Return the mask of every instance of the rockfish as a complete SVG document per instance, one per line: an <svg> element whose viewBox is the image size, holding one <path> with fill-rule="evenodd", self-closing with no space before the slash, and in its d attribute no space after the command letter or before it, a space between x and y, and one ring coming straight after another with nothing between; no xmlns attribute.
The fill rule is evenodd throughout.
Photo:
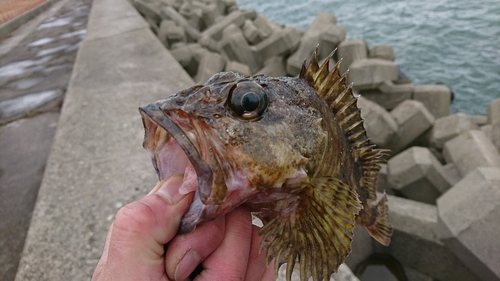
<svg viewBox="0 0 500 281"><path fill-rule="evenodd" d="M354 224L365 226L372 237L385 246L389 244L393 228L389 221L385 193L377 203L376 186L381 163L385 162L386 151L375 147L367 137L351 86L345 83L347 73L339 75L339 63L329 72L329 62L333 52L320 67L315 51L306 67L305 61L298 78L257 75L249 77L230 72L214 74L205 84L191 87L165 99L140 107L145 132L144 147L150 152L153 164L161 180L175 174L185 174L180 193L195 192L194 200L182 220L179 233L191 232L197 225L227 213L244 203L263 222L261 251L266 250L266 259L268 263L274 259L276 273L281 264L287 263L287 280L290 280L293 267L298 261L301 279L328 280L350 252Z"/></svg>

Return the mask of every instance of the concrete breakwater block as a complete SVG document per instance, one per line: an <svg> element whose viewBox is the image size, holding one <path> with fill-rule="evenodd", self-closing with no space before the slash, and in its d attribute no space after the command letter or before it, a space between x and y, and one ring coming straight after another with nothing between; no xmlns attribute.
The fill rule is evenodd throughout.
<svg viewBox="0 0 500 281"><path fill-rule="evenodd" d="M151 1L139 0L135 0L131 2L132 4L140 13L149 18L155 22L159 22L161 20L160 11L161 3L159 2Z"/></svg>
<svg viewBox="0 0 500 281"><path fill-rule="evenodd" d="M395 229L391 239L391 243L387 248L374 243L374 251L377 252L390 254L404 265L413 269L435 280L472 281L481 280L470 268L441 242L438 235L438 211L436 206L415 201L388 195L389 216Z"/></svg>
<svg viewBox="0 0 500 281"><path fill-rule="evenodd" d="M492 133L493 129L493 125L491 124L486 124L488 125L484 125L480 127L480 130L484 132L489 139L493 141L493 137Z"/></svg>
<svg viewBox="0 0 500 281"><path fill-rule="evenodd" d="M372 142L383 148L390 148L390 143L397 134L398 130L398 126L395 120L390 113L385 110L385 109L376 103L364 98L361 96L358 100L358 107L361 108L361 116L364 120L364 125L366 129L368 137L370 138Z"/></svg>
<svg viewBox="0 0 500 281"><path fill-rule="evenodd" d="M304 35L301 41L297 51L288 58L287 63L287 73L292 76L298 75L301 69L304 60L308 59L313 52L316 46L319 41L321 35L325 34L329 29L333 29L336 23L336 18L333 14L325 12L320 12L316 17Z"/></svg>
<svg viewBox="0 0 500 281"><path fill-rule="evenodd" d="M223 38L220 44L221 48L228 58L235 61L240 62L250 67L251 71L255 71L261 67L261 63L257 59L252 51L241 30L234 24L230 24L224 29L223 34ZM217 72L211 72L212 75Z"/></svg>
<svg viewBox="0 0 500 281"><path fill-rule="evenodd" d="M394 138L390 147L393 148L393 153L400 151L406 147L424 133L431 128L434 122L434 118L430 112L426 108L423 103L413 100L405 100L396 107L390 113L396 121L399 129L398 130L397 138Z"/></svg>
<svg viewBox="0 0 500 281"><path fill-rule="evenodd" d="M346 264L341 264L338 269L338 272L331 275L329 281L359 281L359 280L356 276ZM278 274L276 281L283 281L287 280L286 278L286 274L287 264L283 264L279 269ZM291 279L291 281L300 281L300 272L298 268L298 266L295 266L292 272Z"/></svg>
<svg viewBox="0 0 500 281"><path fill-rule="evenodd" d="M500 123L496 123L491 125L491 139L498 152L500 152Z"/></svg>
<svg viewBox="0 0 500 281"><path fill-rule="evenodd" d="M447 180L446 171L429 149L424 147L412 147L391 158L388 162L388 183L391 188L400 192L405 196L410 199L430 204L435 204L437 198L451 186Z"/></svg>
<svg viewBox="0 0 500 281"><path fill-rule="evenodd" d="M222 56L216 53L211 52L205 49L200 50L202 51L197 52L195 56L199 62L198 71L196 75L193 79L195 82L203 84L215 73L223 71L225 66L226 62L222 57Z"/></svg>
<svg viewBox="0 0 500 281"><path fill-rule="evenodd" d="M387 194L394 195L394 192L392 188L390 188L388 180L388 165L386 164L379 164L381 167L377 181L377 192L381 193L386 192Z"/></svg>
<svg viewBox="0 0 500 281"><path fill-rule="evenodd" d="M196 43L191 43L181 48L177 48L170 51L173 56L190 75L193 76L197 73L198 62L194 62L195 54L201 50L203 50L202 46Z"/></svg>
<svg viewBox="0 0 500 281"><path fill-rule="evenodd" d="M163 20L171 20L175 22L184 29L187 35L188 35L191 40L198 40L201 36L201 34L198 29L195 28L178 12L174 8L167 6L161 8L161 10L160 15Z"/></svg>
<svg viewBox="0 0 500 281"><path fill-rule="evenodd" d="M338 47L337 54L338 59L342 58L342 63L340 67L340 73L343 73L349 69L352 63L359 60L366 59L368 56L368 49L367 45L365 41L360 39L350 39L352 40L347 40L340 43Z"/></svg>
<svg viewBox="0 0 500 281"><path fill-rule="evenodd" d="M500 167L482 167L473 171L437 200L439 236L446 246L483 280L500 280L500 241L497 236L500 231Z"/></svg>
<svg viewBox="0 0 500 281"><path fill-rule="evenodd" d="M172 51L173 55L177 58L186 71L197 81L202 82L201 76L207 77L211 74L215 74L221 65L229 65L219 71L228 70L237 71L244 75L250 75L264 72L273 75L283 76L287 73L281 70L287 66L282 61L298 48L303 33L301 29L281 26L270 21L265 16L257 15L255 11L238 10L234 1L218 1L217 5L207 2L173 3L150 1L160 5L160 13L161 21L158 26L157 36L163 44ZM215 65L201 63L201 59L207 50L219 54L225 62L221 61L217 56ZM201 13L200 24L193 22L197 10ZM153 30L155 24L148 20ZM148 19L152 18L145 13L141 12ZM210 69L203 69L204 65L208 65ZM139 3L140 9L145 10ZM217 12L215 6L219 7Z"/></svg>
<svg viewBox="0 0 500 281"><path fill-rule="evenodd" d="M378 45L380 46L375 46L370 49L369 52L369 58L375 58L393 61L395 60L394 50L391 46L385 45Z"/></svg>
<svg viewBox="0 0 500 281"><path fill-rule="evenodd" d="M264 62L264 67L257 71L256 74L262 74L276 77L285 76L287 75L286 70L286 63L283 56L276 56L269 59Z"/></svg>
<svg viewBox="0 0 500 281"><path fill-rule="evenodd" d="M231 24L241 27L244 23L246 19L245 15L241 10L236 10L231 13L218 22L204 30L201 35L203 37L210 37L219 42L222 38L222 34L224 29Z"/></svg>
<svg viewBox="0 0 500 281"><path fill-rule="evenodd" d="M487 120L488 124L491 124L491 139L493 143L497 150L498 151L500 152L500 99L496 99L489 104L487 108Z"/></svg>
<svg viewBox="0 0 500 281"><path fill-rule="evenodd" d="M338 47L341 42L345 40L346 35L346 31L344 27L337 25L331 25L330 28L320 35L319 40L319 56L321 59L325 58L334 50Z"/></svg>
<svg viewBox="0 0 500 281"><path fill-rule="evenodd" d="M377 88L383 81L396 81L398 78L398 67L394 62L386 60L380 59L361 59L353 62L349 67L349 73L347 81L349 83L353 83L354 90L373 89Z"/></svg>
<svg viewBox="0 0 500 281"><path fill-rule="evenodd" d="M435 147L439 149L443 149L444 144L449 140L459 135L460 134L470 130L477 130L478 127L472 118L462 113L458 113L438 118L435 122L432 131L431 140L431 144Z"/></svg>
<svg viewBox="0 0 500 281"><path fill-rule="evenodd" d="M253 45L260 42L261 41L268 36L266 36L266 35L257 28L253 21L249 20L245 20L245 21L242 27L242 30L245 37L248 42Z"/></svg>
<svg viewBox="0 0 500 281"><path fill-rule="evenodd" d="M448 163L443 166L443 167L445 171L446 179L450 185L450 186L454 186L457 183L462 179L462 177L455 164L453 163Z"/></svg>
<svg viewBox="0 0 500 281"><path fill-rule="evenodd" d="M251 71L250 67L247 66L247 65L234 61L230 61L226 63L226 65L224 71L231 71L245 75L250 76L252 72Z"/></svg>
<svg viewBox="0 0 500 281"><path fill-rule="evenodd" d="M500 123L500 99L496 99L491 102L490 103L487 107L487 121L489 124L493 124Z"/></svg>
<svg viewBox="0 0 500 281"><path fill-rule="evenodd" d="M478 167L500 167L500 157L496 149L491 141L482 130L470 130L452 139L445 143L443 153L445 159L447 163L453 162L460 172L461 176L465 176L476 169Z"/></svg>
<svg viewBox="0 0 500 281"><path fill-rule="evenodd" d="M383 107L387 110L392 110L399 104L405 100L412 99L413 91L415 87L413 83L396 84L391 81L383 81L378 85L376 89L361 90L359 93L366 98L375 102Z"/></svg>
<svg viewBox="0 0 500 281"><path fill-rule="evenodd" d="M300 42L300 39L302 35L300 30L296 28L288 27L277 29L267 38L253 47L254 52L260 61L265 61L275 56L283 56L288 55L294 51L297 47Z"/></svg>
<svg viewBox="0 0 500 281"><path fill-rule="evenodd" d="M199 16L201 11L201 15L200 22L201 28L208 26L210 26L217 22L220 18L222 14L225 14L225 10L224 12L221 4L221 9L219 9L219 7L216 3L198 2L192 2L192 5L200 8L194 11L196 12L198 17ZM189 5L189 2L185 4Z"/></svg>
<svg viewBox="0 0 500 281"><path fill-rule="evenodd" d="M162 20L160 25L158 31L157 35L159 39L165 47L169 48L177 43L187 43L187 38L186 33L184 28L178 25L174 21L168 20Z"/></svg>
<svg viewBox="0 0 500 281"><path fill-rule="evenodd" d="M419 85L415 87L413 95L413 99L421 101L435 118L438 118L446 116L450 114L451 91L446 85L440 84L436 84L434 85Z"/></svg>

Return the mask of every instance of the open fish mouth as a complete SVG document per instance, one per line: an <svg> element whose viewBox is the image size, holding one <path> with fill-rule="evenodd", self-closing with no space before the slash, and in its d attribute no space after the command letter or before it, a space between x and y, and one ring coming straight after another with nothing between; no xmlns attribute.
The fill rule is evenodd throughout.
<svg viewBox="0 0 500 281"><path fill-rule="evenodd" d="M184 233L192 231L195 227L206 208L201 203L209 203L212 194L214 179L214 172L207 161L203 159L202 154L207 154L207 151L202 151L203 147L197 139L194 128L190 128L185 124L181 125L182 129L173 119L177 119L166 113L156 104L143 105L139 108L145 130L145 137L143 145L151 154L153 165L156 170L160 181L176 174L183 174L184 178L182 186L180 188L182 193L188 193L192 191L196 191L201 200L194 200L190 209L184 216L179 232Z"/></svg>
<svg viewBox="0 0 500 281"><path fill-rule="evenodd" d="M140 106L140 110L146 134L143 146L154 154L153 156L153 164L161 180L178 173L185 173L178 168L185 168L187 163L184 161L188 160L196 172L198 181L198 186L211 187L212 183L212 171L209 165L202 158L193 143L184 131L173 121L165 115L158 105L154 104ZM155 158L161 156L154 153L157 149L161 149L164 153L169 155L171 161L166 163ZM178 153L178 146L182 149L185 157Z"/></svg>

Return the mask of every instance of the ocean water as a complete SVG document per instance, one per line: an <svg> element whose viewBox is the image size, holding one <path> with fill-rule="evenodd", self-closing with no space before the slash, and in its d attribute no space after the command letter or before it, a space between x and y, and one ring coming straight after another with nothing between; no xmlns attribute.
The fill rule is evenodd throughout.
<svg viewBox="0 0 500 281"><path fill-rule="evenodd" d="M485 115L487 105L494 99L500 98L500 0L423 0L419 1L397 0L361 0L355 1L321 0L304 1L294 0L237 0L238 6L243 9L254 10L275 22L307 29L317 14L322 11L333 13L337 18L337 24L343 26L347 31L347 39L359 38L365 40L370 48L376 45L389 45L393 47L396 55L396 63L405 74L416 84L444 83L454 91L455 98L451 108L452 112L461 112L474 115Z"/></svg>

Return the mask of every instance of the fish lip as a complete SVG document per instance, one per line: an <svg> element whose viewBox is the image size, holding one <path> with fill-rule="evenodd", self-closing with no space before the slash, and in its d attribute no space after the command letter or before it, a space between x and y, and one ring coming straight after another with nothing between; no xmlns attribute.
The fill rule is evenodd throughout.
<svg viewBox="0 0 500 281"><path fill-rule="evenodd" d="M147 104L139 107L140 114L141 114L144 127L146 131L149 129L147 123L149 121L166 130L175 140L184 152L191 163L197 175L198 191L201 193L205 190L210 191L213 184L213 172L207 162L203 160L199 152L183 130L172 120L163 111L158 104ZM199 194L206 198L211 194ZM162 174L157 170L159 178Z"/></svg>

